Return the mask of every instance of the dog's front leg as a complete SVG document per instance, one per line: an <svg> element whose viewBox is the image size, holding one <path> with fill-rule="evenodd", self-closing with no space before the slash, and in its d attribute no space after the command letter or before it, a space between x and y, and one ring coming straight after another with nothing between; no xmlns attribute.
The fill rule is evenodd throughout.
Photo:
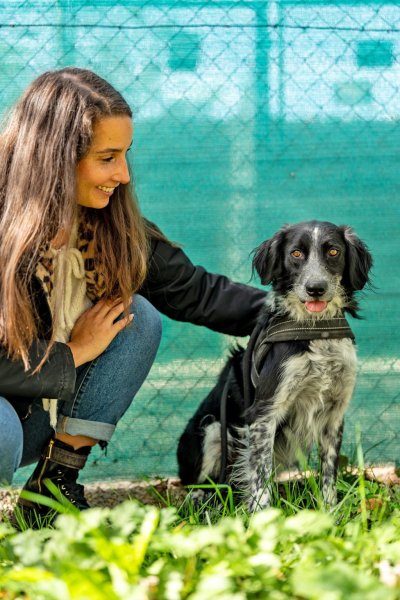
<svg viewBox="0 0 400 600"><path fill-rule="evenodd" d="M248 469L247 473L248 481L247 489L248 501L248 508L250 512L269 507L271 502L270 483L273 465L273 453L276 429L276 421L272 419L268 421L256 421L249 426L247 433L249 437L248 442Z"/></svg>
<svg viewBox="0 0 400 600"><path fill-rule="evenodd" d="M322 431L320 437L320 457L322 476L322 495L326 507L331 508L336 504L337 500L336 482L339 458L339 453L341 445L343 432L343 419L333 425L329 423Z"/></svg>

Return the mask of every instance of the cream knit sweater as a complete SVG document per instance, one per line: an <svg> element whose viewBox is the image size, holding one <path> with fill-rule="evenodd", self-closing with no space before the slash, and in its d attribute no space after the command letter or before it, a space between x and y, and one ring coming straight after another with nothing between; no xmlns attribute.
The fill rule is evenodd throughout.
<svg viewBox="0 0 400 600"><path fill-rule="evenodd" d="M51 248L54 270L54 287L49 302L53 320L53 326L56 342L69 342L71 332L75 323L82 313L93 304L86 294L86 284L84 262L81 252L76 248L77 234L77 223L72 232L68 243L59 249ZM43 406L50 414L50 424L55 429L57 421L57 399L43 399Z"/></svg>

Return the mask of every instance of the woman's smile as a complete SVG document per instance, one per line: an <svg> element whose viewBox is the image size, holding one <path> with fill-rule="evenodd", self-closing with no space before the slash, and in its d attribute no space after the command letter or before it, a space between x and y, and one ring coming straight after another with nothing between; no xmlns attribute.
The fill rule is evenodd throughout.
<svg viewBox="0 0 400 600"><path fill-rule="evenodd" d="M112 187L98 186L98 189L110 196L112 195L117 186Z"/></svg>

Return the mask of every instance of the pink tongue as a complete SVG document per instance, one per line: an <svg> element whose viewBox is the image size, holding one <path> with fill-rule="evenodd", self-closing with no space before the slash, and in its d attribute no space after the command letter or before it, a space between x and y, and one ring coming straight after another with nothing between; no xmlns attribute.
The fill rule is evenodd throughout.
<svg viewBox="0 0 400 600"><path fill-rule="evenodd" d="M311 312L320 312L325 309L327 305L327 301L322 301L314 300L316 301L311 301L305 302L305 306L308 311Z"/></svg>

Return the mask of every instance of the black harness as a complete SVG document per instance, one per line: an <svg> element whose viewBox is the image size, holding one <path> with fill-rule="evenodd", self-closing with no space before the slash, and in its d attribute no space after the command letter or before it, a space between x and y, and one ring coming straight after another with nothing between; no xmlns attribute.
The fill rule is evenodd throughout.
<svg viewBox="0 0 400 600"><path fill-rule="evenodd" d="M274 317L266 324L258 324L253 331L243 357L243 378L245 415L249 413L249 408L253 404L260 377L260 372L266 357L274 342L302 341L349 338L354 341L355 337L345 317L336 317L338 318L315 320L311 319L300 322L286 317ZM230 383L233 375L233 369L231 368L222 394L220 415L221 429L221 468L219 478L220 483L224 483L226 476L227 454L228 446L226 409Z"/></svg>

